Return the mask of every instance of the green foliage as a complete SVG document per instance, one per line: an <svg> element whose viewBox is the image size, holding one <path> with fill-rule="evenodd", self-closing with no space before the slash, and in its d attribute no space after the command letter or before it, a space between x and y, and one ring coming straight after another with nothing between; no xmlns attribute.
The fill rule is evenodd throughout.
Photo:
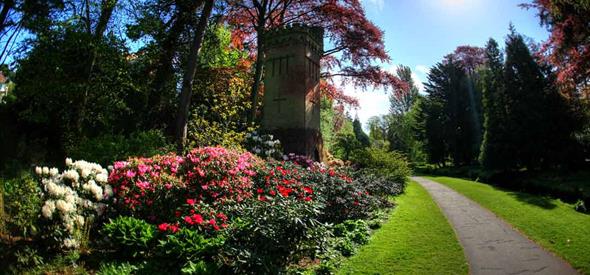
<svg viewBox="0 0 590 275"><path fill-rule="evenodd" d="M128 262L124 262L120 263L116 262L110 262L108 263L101 263L101 264L97 273L99 275L129 275L134 274L141 269L136 265L131 264Z"/></svg>
<svg viewBox="0 0 590 275"><path fill-rule="evenodd" d="M231 148L240 148L244 141L246 134L254 130L246 123L246 115L250 108L248 93L250 86L250 75L235 69L224 68L226 69L216 69L200 70L195 79L194 91L192 103L192 116L189 122L188 135L188 140L191 147L213 146L218 145Z"/></svg>
<svg viewBox="0 0 590 275"><path fill-rule="evenodd" d="M353 128L354 134L358 142L364 147L366 147L370 146L370 140L369 136L365 133L360 122L357 117L353 122Z"/></svg>
<svg viewBox="0 0 590 275"><path fill-rule="evenodd" d="M242 274L246 273L265 274L281 272L288 262L295 262L303 256L312 256L318 251L322 251L325 242L327 233L322 225L318 222L317 218L320 213L320 204L313 202L302 203L298 201L284 199L271 204L266 202L254 201L238 210L239 218L228 232L228 238L222 253L224 258L232 259L230 263L226 261L232 272Z"/></svg>
<svg viewBox="0 0 590 275"><path fill-rule="evenodd" d="M187 263L191 262L193 266L197 267L195 261L197 262L205 258L209 259L213 256L217 254L219 249L224 243L224 238L219 236L218 237L210 238L205 236L199 231L192 229L183 228L174 234L169 234L163 239L159 240L158 249L160 255L174 259L182 259L182 261Z"/></svg>
<svg viewBox="0 0 590 275"><path fill-rule="evenodd" d="M115 161L120 160L124 160L130 157L150 157L159 154L165 154L169 152L173 149L173 145L169 142L161 130L150 130L149 131L135 132L128 135L121 135L112 134L103 135L93 138L88 138L76 146L68 150L68 155L75 159L81 159L98 163L103 165L110 164Z"/></svg>
<svg viewBox="0 0 590 275"><path fill-rule="evenodd" d="M12 236L32 237L38 230L38 218L42 204L40 187L30 174L23 172L19 177L6 180L0 179L1 186L4 215L2 217L2 222Z"/></svg>
<svg viewBox="0 0 590 275"><path fill-rule="evenodd" d="M506 119L507 115L505 111L505 100L502 75L503 65L503 61L502 54L495 40L491 39L487 43L485 51L487 60L486 66L482 71L481 85L483 86L482 92L483 94L482 98L484 121L484 133L482 145L479 158L480 163L487 168L493 168L502 167L506 162L505 158L510 156L509 145L502 141L500 137L503 130L503 123Z"/></svg>
<svg viewBox="0 0 590 275"><path fill-rule="evenodd" d="M107 237L109 246L111 246L121 253L135 257L140 256L146 256L152 248L155 243L157 235L156 227L142 220L131 217L120 216L112 220L111 220L102 227L101 234Z"/></svg>
<svg viewBox="0 0 590 275"><path fill-rule="evenodd" d="M354 156L353 152L358 150L363 151L363 145L361 144L353 133L341 132L336 135L335 141L333 145L334 155L338 158L344 160L349 160Z"/></svg>
<svg viewBox="0 0 590 275"><path fill-rule="evenodd" d="M322 97L320 105L320 123L321 127L320 128L324 144L324 148L329 152L333 153L333 145L336 133L337 132L334 126L335 124L335 112L333 108L333 101L326 97Z"/></svg>
<svg viewBox="0 0 590 275"><path fill-rule="evenodd" d="M487 54L490 58L483 79L485 112L484 113L486 129L480 160L485 167L490 169L507 170L525 168L533 169L553 166L562 167L569 163L578 161L582 158L576 152L576 144L571 135L580 125L566 101L558 92L555 82L555 76L553 70L545 64L538 62L532 55L522 36L512 29L506 42L506 59L504 65L497 45L493 40L489 42Z"/></svg>
<svg viewBox="0 0 590 275"><path fill-rule="evenodd" d="M477 158L479 147L478 141L480 133L477 127L480 118L476 114L479 107L478 102L470 99L476 98L473 84L473 75L467 75L461 64L451 58L435 66L430 70L425 88L428 95L420 107L425 125L421 134L424 138L426 151L431 163L444 163L449 157L456 166L472 163Z"/></svg>
<svg viewBox="0 0 590 275"><path fill-rule="evenodd" d="M218 24L210 24L205 33L202 46L199 53L199 61L201 67L210 68L229 68L238 66L240 61L247 58L247 52L234 49L231 45L231 30L229 27Z"/></svg>
<svg viewBox="0 0 590 275"><path fill-rule="evenodd" d="M16 158L27 161L37 156L42 160L49 160L55 163L63 161L65 149L77 145L85 138L107 133L120 132L137 127L142 117L142 110L132 107L141 102L141 93L137 90L131 77L129 64L126 59L128 53L121 40L111 37L95 41L92 35L73 26L52 31L27 42L33 47L24 59L19 60L14 80L16 84L14 92L16 99L10 106L10 113L16 117L15 122L18 126L15 134L19 137L16 141L27 145L18 147L23 151L14 152ZM10 146L17 147L18 143Z"/></svg>
<svg viewBox="0 0 590 275"><path fill-rule="evenodd" d="M393 182L400 183L405 183L411 172L405 157L399 153L387 151L383 149L371 147L372 148L366 148L364 152L355 156L355 162L357 163L368 172L384 177Z"/></svg>

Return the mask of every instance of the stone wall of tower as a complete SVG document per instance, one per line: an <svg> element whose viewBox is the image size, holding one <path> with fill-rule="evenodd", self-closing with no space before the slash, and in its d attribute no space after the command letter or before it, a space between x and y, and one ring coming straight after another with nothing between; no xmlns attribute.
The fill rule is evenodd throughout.
<svg viewBox="0 0 590 275"><path fill-rule="evenodd" d="M294 153L309 156L319 161L322 150L322 142L320 128L320 94L319 90L320 70L320 59L323 52L323 29L316 27L311 27L299 25L295 25L270 32L265 36L266 50L264 81L263 115L262 124L263 129L272 133L280 139L286 153Z"/></svg>

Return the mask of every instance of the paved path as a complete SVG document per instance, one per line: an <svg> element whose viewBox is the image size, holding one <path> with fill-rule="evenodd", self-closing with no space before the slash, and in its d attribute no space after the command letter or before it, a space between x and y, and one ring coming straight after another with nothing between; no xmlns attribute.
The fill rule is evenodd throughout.
<svg viewBox="0 0 590 275"><path fill-rule="evenodd" d="M412 179L424 187L430 194L441 209L455 230L462 245L469 265L471 274L578 274L569 264L545 250L513 229L512 227L489 211L476 203L444 185L421 177L412 177Z"/></svg>

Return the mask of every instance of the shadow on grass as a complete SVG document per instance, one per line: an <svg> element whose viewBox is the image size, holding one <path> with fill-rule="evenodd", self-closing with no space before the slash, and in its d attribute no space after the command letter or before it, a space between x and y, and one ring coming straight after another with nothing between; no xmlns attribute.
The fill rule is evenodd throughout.
<svg viewBox="0 0 590 275"><path fill-rule="evenodd" d="M508 191L503 188L494 187L495 189L499 189L503 191L505 191L511 196L515 198L520 201L533 205L546 209L553 209L557 207L557 206L550 197L530 194L520 192Z"/></svg>

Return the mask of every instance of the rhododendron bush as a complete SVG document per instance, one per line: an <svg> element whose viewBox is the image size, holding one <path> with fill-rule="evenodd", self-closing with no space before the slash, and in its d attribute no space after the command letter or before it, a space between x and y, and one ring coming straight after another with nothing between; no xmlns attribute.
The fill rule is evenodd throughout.
<svg viewBox="0 0 590 275"><path fill-rule="evenodd" d="M96 217L102 215L106 207L105 201L112 195L112 188L107 183L107 170L97 164L84 161L78 161L74 162L70 159L66 159L67 169L60 174L58 168L36 167L36 173L40 177L43 188L43 196L45 200L40 213L45 220L43 224L43 237L53 248L74 249L79 247L82 241L87 241L89 228Z"/></svg>

